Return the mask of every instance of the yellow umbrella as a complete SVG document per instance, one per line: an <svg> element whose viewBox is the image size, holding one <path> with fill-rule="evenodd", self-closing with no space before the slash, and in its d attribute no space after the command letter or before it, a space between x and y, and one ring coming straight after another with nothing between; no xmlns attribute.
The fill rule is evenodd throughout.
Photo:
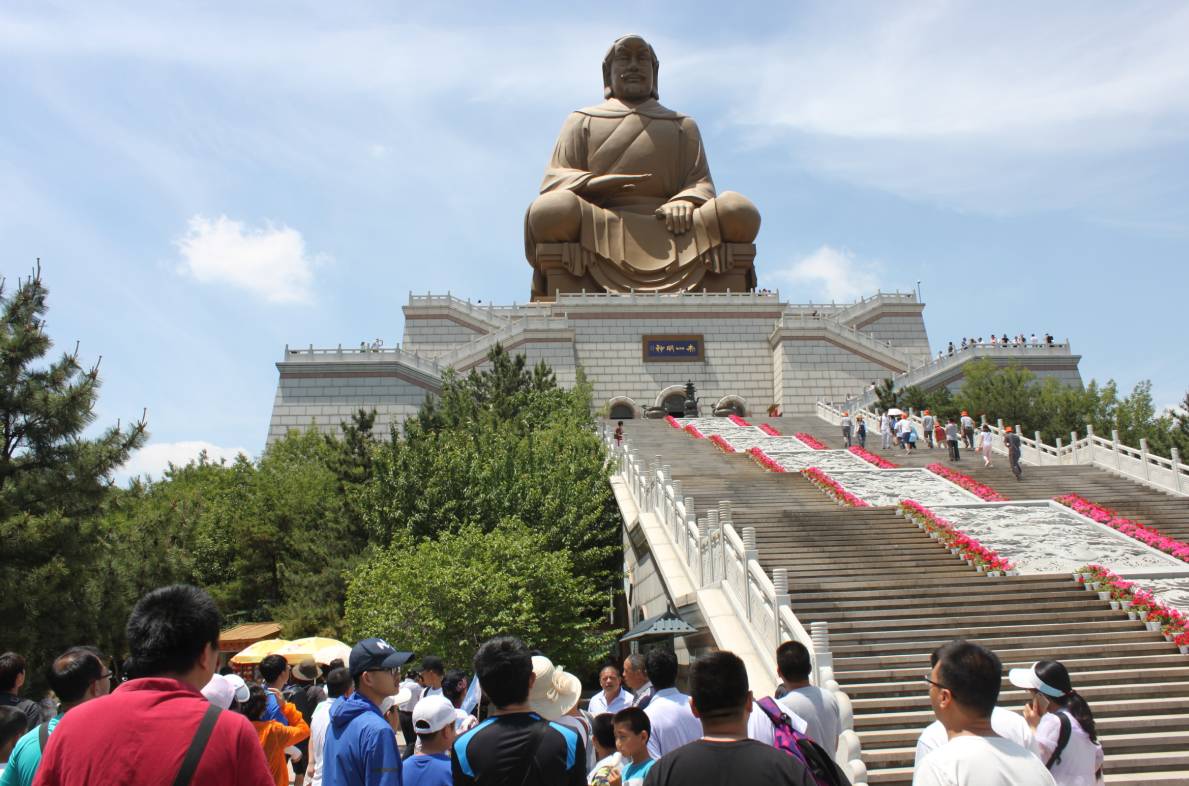
<svg viewBox="0 0 1189 786"><path fill-rule="evenodd" d="M290 644L288 640L276 638L278 639L268 639L256 642L242 650L230 659L231 665L255 665L269 655L274 653Z"/></svg>
<svg viewBox="0 0 1189 786"><path fill-rule="evenodd" d="M291 641L281 649L276 650L276 654L283 655L290 664L295 664L308 657L312 658L318 663L324 665L337 658L343 659L344 664L348 663L351 647L336 639L324 637L308 637Z"/></svg>

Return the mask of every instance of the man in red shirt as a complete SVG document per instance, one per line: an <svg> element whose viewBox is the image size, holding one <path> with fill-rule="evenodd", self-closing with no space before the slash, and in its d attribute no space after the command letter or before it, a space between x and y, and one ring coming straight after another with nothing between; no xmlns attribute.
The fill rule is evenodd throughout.
<svg viewBox="0 0 1189 786"><path fill-rule="evenodd" d="M245 716L213 707L200 692L216 670L220 617L212 599L202 590L185 584L156 589L141 598L132 612L126 630L135 678L107 696L82 704L63 717L49 739L33 786L84 786L91 784L127 786L158 786L162 784L216 786L272 786L272 779L257 734Z"/></svg>

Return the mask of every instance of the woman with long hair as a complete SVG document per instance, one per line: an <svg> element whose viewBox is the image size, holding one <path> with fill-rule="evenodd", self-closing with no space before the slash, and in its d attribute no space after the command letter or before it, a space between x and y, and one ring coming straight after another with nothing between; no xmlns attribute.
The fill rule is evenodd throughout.
<svg viewBox="0 0 1189 786"><path fill-rule="evenodd" d="M1093 714L1083 697L1074 689L1067 668L1058 661L1039 661L1030 668L1011 669L1008 676L1011 684L1029 691L1031 699L1023 710L1025 718L1033 730L1042 761L1046 764L1058 786L1093 786L1102 784L1103 751L1098 741Z"/></svg>
<svg viewBox="0 0 1189 786"><path fill-rule="evenodd" d="M245 715L252 723L258 735L275 782L279 786L288 786L290 782L285 749L310 737L310 728L294 704L285 700L278 691L265 688L259 685L252 685L246 702L234 704L235 709ZM288 725L273 720L265 720L264 715L267 708L267 696L270 691L275 694Z"/></svg>

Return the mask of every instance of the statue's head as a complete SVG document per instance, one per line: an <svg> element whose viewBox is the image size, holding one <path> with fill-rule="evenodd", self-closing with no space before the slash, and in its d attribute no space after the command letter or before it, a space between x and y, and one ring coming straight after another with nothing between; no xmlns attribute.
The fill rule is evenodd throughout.
<svg viewBox="0 0 1189 786"><path fill-rule="evenodd" d="M608 98L614 97L622 100L639 101L649 98L659 98L658 87L659 63L652 48L642 37L633 34L621 37L614 42L606 54L603 64L604 96Z"/></svg>

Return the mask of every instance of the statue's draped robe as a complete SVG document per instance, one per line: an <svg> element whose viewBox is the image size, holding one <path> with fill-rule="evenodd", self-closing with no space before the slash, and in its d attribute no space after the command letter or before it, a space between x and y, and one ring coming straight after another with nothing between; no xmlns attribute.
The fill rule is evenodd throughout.
<svg viewBox="0 0 1189 786"><path fill-rule="evenodd" d="M601 104L572 113L563 125L539 192L578 191L593 177L608 174L651 174L650 178L637 184L634 189L599 198L597 203L579 195L582 218L579 242L582 252L566 262L574 274L588 272L608 291L626 291L630 288L661 291L687 290L697 284L707 270L722 271L722 241L715 203L715 193L699 131L693 119L669 110L653 99L633 109L613 98ZM692 229L678 236L667 229L665 221L654 216L658 207L677 198L694 204ZM535 240L526 224L526 254L535 265Z"/></svg>

